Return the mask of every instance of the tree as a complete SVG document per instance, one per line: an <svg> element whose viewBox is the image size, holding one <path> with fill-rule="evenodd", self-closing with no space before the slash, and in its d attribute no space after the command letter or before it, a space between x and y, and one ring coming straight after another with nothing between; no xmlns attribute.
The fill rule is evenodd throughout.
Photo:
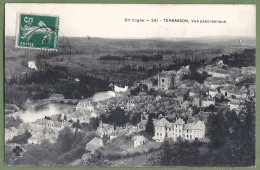
<svg viewBox="0 0 260 170"><path fill-rule="evenodd" d="M79 128L80 130L81 126L79 119L78 118L76 123L75 121L72 125L72 128L76 128L74 136L74 140L78 139L77 138L78 130Z"/></svg>
<svg viewBox="0 0 260 170"><path fill-rule="evenodd" d="M134 114L132 118L131 117L131 122L133 125L137 125L141 120L141 115L139 112L138 114Z"/></svg>
<svg viewBox="0 0 260 170"><path fill-rule="evenodd" d="M62 117L61 119L62 115L60 113L57 118L58 123L59 122L62 122Z"/></svg>
<svg viewBox="0 0 260 170"><path fill-rule="evenodd" d="M152 167L150 166L159 166L160 165L161 155L160 154L156 154L154 151L151 156L149 156L146 162L146 166Z"/></svg>
<svg viewBox="0 0 260 170"><path fill-rule="evenodd" d="M104 157L100 152L92 154L86 159L83 159L81 162L82 165L85 166L110 166L112 165L112 163L106 159Z"/></svg>
<svg viewBox="0 0 260 170"><path fill-rule="evenodd" d="M248 99L243 103L242 107L242 111L239 113L238 118L240 120L241 124L241 129L243 136L241 136L240 140L243 144L244 147L239 149L241 149L241 150L240 154L243 155L242 161L248 165L249 166L254 166L255 162L255 117L256 110L255 109L255 101L252 97L248 97Z"/></svg>
<svg viewBox="0 0 260 170"><path fill-rule="evenodd" d="M154 135L154 124L152 119L152 115L150 114L149 113L147 124L146 122L146 126L145 130L148 134L153 135Z"/></svg>
<svg viewBox="0 0 260 170"><path fill-rule="evenodd" d="M35 145L33 146L23 154L23 157L18 159L15 163L15 164L22 165L26 165L43 166L49 165L53 164L51 163L53 158L48 150L38 145Z"/></svg>
<svg viewBox="0 0 260 170"><path fill-rule="evenodd" d="M118 106L115 110L111 111L105 122L107 121L108 123L113 124L117 126L124 126L129 120L129 115L126 115L124 110L119 107Z"/></svg>
<svg viewBox="0 0 260 170"><path fill-rule="evenodd" d="M7 117L6 115L5 120L5 128L9 129L9 128L13 127L17 128L22 122L23 124L23 121L18 115L15 119L13 116L9 116Z"/></svg>
<svg viewBox="0 0 260 170"><path fill-rule="evenodd" d="M17 146L13 149L13 153L16 155L14 156L21 156L21 153L24 151L18 146Z"/></svg>
<svg viewBox="0 0 260 170"><path fill-rule="evenodd" d="M200 112L200 108L196 107L198 106L194 106L192 107L193 111L192 114L193 116L198 114Z"/></svg>
<svg viewBox="0 0 260 170"><path fill-rule="evenodd" d="M212 166L254 166L255 164L255 102L253 98L249 98L242 104L242 110L237 116L236 112L228 110L222 110L216 114L211 114L208 118L207 125L206 123L207 131L207 135L210 140L210 149L208 157L210 158L208 163Z"/></svg>
<svg viewBox="0 0 260 170"><path fill-rule="evenodd" d="M198 142L194 141L190 142L191 141L180 139L182 138L177 138L177 141L175 142L171 139L169 138L164 141L162 145L162 151L161 155L160 164L162 166L195 166L202 165L204 160L202 158L199 153L200 153L198 148L201 147L196 143Z"/></svg>
<svg viewBox="0 0 260 170"><path fill-rule="evenodd" d="M20 135L14 136L12 140L8 141L8 143L12 143L25 144L27 143L29 138L32 136L30 132L29 133L27 129L24 131L26 132Z"/></svg>
<svg viewBox="0 0 260 170"><path fill-rule="evenodd" d="M64 127L59 133L57 140L57 142L59 153L64 153L69 151L70 149L71 151L71 147L74 140L74 135L70 127Z"/></svg>

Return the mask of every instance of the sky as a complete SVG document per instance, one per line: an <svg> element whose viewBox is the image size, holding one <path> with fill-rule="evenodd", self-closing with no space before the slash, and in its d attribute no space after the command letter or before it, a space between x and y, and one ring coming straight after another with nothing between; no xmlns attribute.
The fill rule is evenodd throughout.
<svg viewBox="0 0 260 170"><path fill-rule="evenodd" d="M162 5L154 4L148 5L150 4L57 4L43 3L39 4L33 3L7 3L5 7L5 36L15 36L16 32L16 27L17 17L20 13L48 15L56 15L60 17L59 34L62 35L72 37L84 37L123 38L188 38L210 36L242 36L255 37L256 33L256 10L255 5L194 5L168 4ZM223 20L227 22L225 24L213 23L192 23L191 19L198 20ZM146 20L157 19L161 22L146 22L142 23L134 22L125 22L125 18L130 19L142 19ZM162 22L165 19L188 19L190 23L174 22Z"/></svg>

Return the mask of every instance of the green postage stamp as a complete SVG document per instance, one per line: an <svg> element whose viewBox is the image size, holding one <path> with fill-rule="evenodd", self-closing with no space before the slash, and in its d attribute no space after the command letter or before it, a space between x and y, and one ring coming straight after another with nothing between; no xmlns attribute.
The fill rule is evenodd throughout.
<svg viewBox="0 0 260 170"><path fill-rule="evenodd" d="M37 49L52 50L57 50L58 48L58 41L59 21L59 17L55 16L38 15L30 14L19 14L18 19L17 29L16 40L16 47L21 48Z"/></svg>

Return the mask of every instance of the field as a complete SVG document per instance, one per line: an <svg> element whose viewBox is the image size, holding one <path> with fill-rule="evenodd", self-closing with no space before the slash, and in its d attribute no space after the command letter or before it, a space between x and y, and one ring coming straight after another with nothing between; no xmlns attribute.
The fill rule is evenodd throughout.
<svg viewBox="0 0 260 170"><path fill-rule="evenodd" d="M103 80L107 80L111 83L121 86L125 85L130 86L136 82L153 76L163 69L165 70L178 69L178 64L186 62L205 62L223 54L238 53L242 51L246 48L254 48L255 42L253 38L243 37L209 37L186 39L108 39L91 37L90 39L86 38L72 37L60 37L59 47L58 51L54 52L39 50L18 49L14 47L15 37L6 37L5 48L5 75L6 81L10 81L10 79L20 79L27 76L27 75L35 70L28 68L28 61L34 61L37 68L41 70L45 69L49 66L60 66L66 70L68 70L66 78L76 79L79 75L90 76ZM148 56L159 55L163 58L159 60L149 60L147 61L131 59L123 60L117 60L111 59L107 60L103 60L99 57L109 55L121 57L130 56Z"/></svg>
<svg viewBox="0 0 260 170"><path fill-rule="evenodd" d="M173 56L182 59L196 56L202 59L215 57L224 53L238 52L246 48L251 48L255 46L255 42L254 39L246 37L216 37L185 39L110 39L96 38L94 37L90 39L86 38L66 37L60 37L59 50L56 52L48 52L41 50L28 50L15 48L15 37L6 37L5 46L5 74L8 79L13 75L20 75L31 70L21 65L21 61L39 60L56 65L68 66L67 67L75 72L94 71L96 72L101 71L117 71L123 67L129 65L135 68L139 68L140 66L150 68L154 65L157 67L165 65L174 64ZM151 61L147 62L137 61L112 61L114 60L107 61L99 60L99 57L108 54L119 56L130 55L146 55L159 54L163 55L163 60L159 61ZM241 42L237 41L242 38ZM69 59L69 63L66 65L66 64Z"/></svg>

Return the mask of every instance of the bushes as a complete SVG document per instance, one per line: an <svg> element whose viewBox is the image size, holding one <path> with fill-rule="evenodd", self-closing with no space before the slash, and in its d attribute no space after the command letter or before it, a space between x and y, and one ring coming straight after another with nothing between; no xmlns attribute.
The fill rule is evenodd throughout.
<svg viewBox="0 0 260 170"><path fill-rule="evenodd" d="M29 138L32 136L31 133L26 130L24 134L16 136L14 136L12 140L8 141L8 143L12 143L25 144L27 143Z"/></svg>
<svg viewBox="0 0 260 170"><path fill-rule="evenodd" d="M138 156L144 153L142 152L127 153L129 152L125 153L127 152L114 152L110 153L104 156L108 159L111 160L115 160L120 159L133 157Z"/></svg>
<svg viewBox="0 0 260 170"><path fill-rule="evenodd" d="M5 118L5 128L9 129L9 128L13 127L17 128L21 123L23 123L22 119L18 116L15 118L12 116L8 117L10 116L6 117Z"/></svg>
<svg viewBox="0 0 260 170"><path fill-rule="evenodd" d="M85 151L85 146L83 145L79 145L74 149L73 149L70 151L63 154L58 157L59 162L71 162L71 161L76 159L81 158Z"/></svg>

